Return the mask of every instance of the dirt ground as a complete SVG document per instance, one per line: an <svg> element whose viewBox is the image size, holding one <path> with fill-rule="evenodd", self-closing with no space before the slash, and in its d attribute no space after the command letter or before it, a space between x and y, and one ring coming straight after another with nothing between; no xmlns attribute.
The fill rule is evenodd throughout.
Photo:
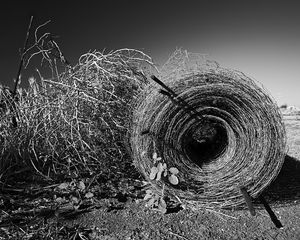
<svg viewBox="0 0 300 240"><path fill-rule="evenodd" d="M95 227L93 234L94 239L176 239L299 239L300 233L300 217L299 206L293 206L276 208L275 212L279 217L284 226L284 229L277 229L271 221L265 211L261 210L257 212L257 216L253 217L246 211L226 212L213 212L202 210L196 211L186 210L175 213L164 215L145 209L143 204L129 203L125 209L108 212L106 209L100 209L84 215L80 219L67 223L71 225L79 223L86 228Z"/></svg>
<svg viewBox="0 0 300 240"><path fill-rule="evenodd" d="M145 207L145 203L140 199L133 199L129 198L122 201L115 199L109 199L103 200L107 204L103 204L101 208L88 213L83 214L79 218L63 222L70 227L78 226L84 229L94 229L88 236L92 239L101 239L105 240L124 239L128 240L143 239L175 239L179 240L186 239L192 240L201 239L255 239L300 240L300 125L300 121L290 119L285 122L287 131L289 151L281 172L276 180L264 194L268 200L273 210L284 227L280 229L276 228L266 211L261 205L256 205L256 216L251 216L248 210L223 210L221 211L186 209L165 214L160 213Z"/></svg>
<svg viewBox="0 0 300 240"><path fill-rule="evenodd" d="M257 200L255 206L257 216L251 216L249 210L215 210L201 209L189 206L182 208L178 206L168 209L166 214L147 208L143 199L145 193L140 186L133 181L129 182L124 179L114 184L107 184L112 179L107 175L106 185L82 183L82 181L45 187L43 191L39 191L39 186L21 194L4 195L0 202L0 239L78 239L82 240L91 239L107 240L170 239L184 240L209 239L239 239L300 240L300 121L294 118L290 118L285 121L287 133L289 150L279 176L264 193L265 197L284 228L276 228L263 206ZM52 208L52 201L61 207ZM88 188L93 185L93 192ZM111 186L118 186L115 190ZM99 183L104 181L98 179Z"/></svg>

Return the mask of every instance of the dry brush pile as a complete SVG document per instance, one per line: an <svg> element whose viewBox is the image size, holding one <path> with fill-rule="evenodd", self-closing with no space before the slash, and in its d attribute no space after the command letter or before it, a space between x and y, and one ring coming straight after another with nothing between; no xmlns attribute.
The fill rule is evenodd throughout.
<svg viewBox="0 0 300 240"><path fill-rule="evenodd" d="M99 52L91 52L81 56L77 65L59 73L56 67L52 69L56 75L50 79L30 80L30 87L26 90L19 89L16 100L12 100L8 92L1 89L0 149L1 178L13 173L18 169L28 167L48 178L60 175L77 175L83 172L91 173L105 171L128 171L128 167L133 161L135 166L158 191L164 190L167 194L192 201L196 201L205 207L231 207L241 205L243 200L240 188L244 186L252 197L257 197L279 173L285 154L285 131L278 108L263 88L241 72L220 68L217 63L207 60L204 56L177 50L158 73L149 56L139 50L123 49L106 54ZM159 182L150 177L151 170L154 166L153 153L175 173L171 175L173 184L159 177ZM168 86L170 91L150 80L149 76L154 73ZM12 124L13 119L17 124Z"/></svg>
<svg viewBox="0 0 300 240"><path fill-rule="evenodd" d="M192 202L197 201L201 206L210 207L235 207L243 204L244 200L240 189L245 188L253 198L257 197L270 183L278 174L284 161L285 151L285 131L279 110L277 106L262 87L241 72L221 68L214 62L207 61L204 56L191 55L185 51L177 50L162 69L160 77L162 82L166 84L169 90L155 83L149 84L140 95L134 113L134 121L132 126L131 145L136 166L160 193L163 188L166 193ZM174 185L166 178L162 178L158 181L149 178L155 165L154 152L161 158L163 163L170 168L175 168L179 170L177 174L180 183Z"/></svg>
<svg viewBox="0 0 300 240"><path fill-rule="evenodd" d="M19 89L16 100L12 100L11 95L1 87L1 101L0 140L1 177L13 174L17 169L29 167L47 178L63 174L69 175L73 174L77 175L81 172L92 172L96 170L105 170L114 171L113 168L122 165L130 164L126 148L127 135L132 114L132 102L143 87L147 82L145 71L151 71L155 69L150 57L140 51L129 49L120 49L109 53L93 52L87 53L81 56L77 65L69 68L59 74L56 67L52 69L56 74L54 78L48 79L42 78L38 81L34 79L29 80L30 85L28 89ZM16 119L17 125L13 126L12 119Z"/></svg>

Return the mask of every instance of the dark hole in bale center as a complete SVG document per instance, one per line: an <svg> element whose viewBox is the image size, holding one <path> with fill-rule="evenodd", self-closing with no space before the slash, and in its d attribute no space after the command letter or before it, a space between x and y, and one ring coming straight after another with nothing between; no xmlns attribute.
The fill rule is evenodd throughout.
<svg viewBox="0 0 300 240"><path fill-rule="evenodd" d="M215 162L221 154L225 151L228 144L228 139L227 132L224 126L213 123L209 123L199 127L194 131L187 135L185 140L184 151L189 159L200 167Z"/></svg>

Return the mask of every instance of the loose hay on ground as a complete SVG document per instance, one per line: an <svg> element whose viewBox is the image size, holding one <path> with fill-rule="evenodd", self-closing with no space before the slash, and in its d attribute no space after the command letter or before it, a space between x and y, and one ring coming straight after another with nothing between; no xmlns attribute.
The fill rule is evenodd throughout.
<svg viewBox="0 0 300 240"><path fill-rule="evenodd" d="M47 177L56 177L60 175L77 175L84 172L93 172L97 169L109 171L117 171L112 166L130 165L130 159L126 150L126 139L132 114L132 104L140 90L149 82L144 77L146 71L155 70L151 58L143 52L132 49L120 49L109 53L97 52L98 51L87 53L81 56L77 65L73 67L68 66L62 74L55 71L59 68L53 67L52 72L57 73L52 79L41 78L41 83L34 79L29 79L30 87L26 90L19 89L15 110L12 109L11 101L7 99L1 103L7 107L1 112L0 127L0 155L1 163L0 176L14 174L15 169L28 166ZM14 115L17 116L17 127L11 127L11 121Z"/></svg>

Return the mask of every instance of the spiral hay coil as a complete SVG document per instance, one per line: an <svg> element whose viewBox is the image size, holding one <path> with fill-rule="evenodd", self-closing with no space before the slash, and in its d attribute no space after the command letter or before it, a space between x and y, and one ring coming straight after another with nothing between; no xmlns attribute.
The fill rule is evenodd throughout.
<svg viewBox="0 0 300 240"><path fill-rule="evenodd" d="M183 69L183 73L178 75L169 73L161 80L177 95L172 97L162 94L161 87L154 83L149 85L140 95L133 117L134 121L132 126L131 145L136 167L150 182L149 175L154 163L152 157L153 151L157 153L169 167L176 167L178 171L179 185L172 185L167 180L151 181L157 189L164 189L168 194L191 201L196 201L203 206L229 208L243 205L244 201L240 188L246 188L251 197L255 198L263 191L278 174L282 166L285 154L285 129L278 108L266 92L247 76L240 72L215 67L190 70ZM183 100L192 110L188 110L180 105Z"/></svg>

